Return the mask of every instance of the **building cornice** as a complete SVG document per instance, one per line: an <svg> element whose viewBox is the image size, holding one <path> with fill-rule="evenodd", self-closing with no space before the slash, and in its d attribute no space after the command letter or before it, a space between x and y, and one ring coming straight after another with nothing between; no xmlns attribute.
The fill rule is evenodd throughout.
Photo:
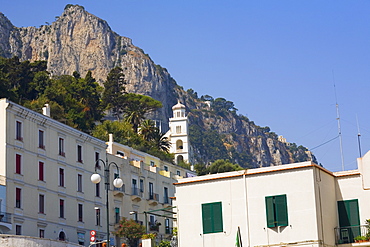
<svg viewBox="0 0 370 247"><path fill-rule="evenodd" d="M311 168L315 168L319 169L328 174L334 177L339 177L357 175L361 173L357 170L342 172L338 172L334 173L310 161L306 162L296 163L276 166L270 167L265 167L252 169L248 169L241 171L228 172L224 173L206 175L202 176L181 179L174 185L179 185L193 183L216 180L221 179L227 179L239 177L244 176L249 176L261 174L277 173L278 172L294 170Z"/></svg>
<svg viewBox="0 0 370 247"><path fill-rule="evenodd" d="M17 117L29 120L43 126L47 125L57 130L58 131L68 133L81 140L88 141L95 145L100 146L105 149L106 147L105 141L99 139L80 131L73 128L44 115L36 112L6 99L0 99L6 101L6 109L16 115Z"/></svg>

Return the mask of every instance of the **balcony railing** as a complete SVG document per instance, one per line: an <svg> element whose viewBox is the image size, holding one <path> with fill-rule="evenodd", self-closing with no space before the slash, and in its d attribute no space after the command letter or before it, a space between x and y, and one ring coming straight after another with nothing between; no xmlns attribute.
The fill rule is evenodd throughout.
<svg viewBox="0 0 370 247"><path fill-rule="evenodd" d="M123 184L121 188L114 187L114 191L116 191L123 192L124 194L125 190L125 185Z"/></svg>
<svg viewBox="0 0 370 247"><path fill-rule="evenodd" d="M159 201L159 195L155 193L149 193L149 198L147 199L152 200Z"/></svg>
<svg viewBox="0 0 370 247"><path fill-rule="evenodd" d="M167 227L166 225L165 230L165 234L172 234L173 230L173 228L171 227Z"/></svg>
<svg viewBox="0 0 370 247"><path fill-rule="evenodd" d="M142 193L139 188L133 187L132 190L132 195L134 195L142 197Z"/></svg>
<svg viewBox="0 0 370 247"><path fill-rule="evenodd" d="M1 222L6 223L10 223L11 225L11 215L10 213L0 212L0 224Z"/></svg>
<svg viewBox="0 0 370 247"><path fill-rule="evenodd" d="M336 242L336 244L344 244L353 243L355 242L354 238L358 236L366 236L368 231L367 227L364 225L361 225L357 226L341 227L335 228Z"/></svg>
<svg viewBox="0 0 370 247"><path fill-rule="evenodd" d="M169 204L169 197L168 196L164 196L163 202L166 204Z"/></svg>

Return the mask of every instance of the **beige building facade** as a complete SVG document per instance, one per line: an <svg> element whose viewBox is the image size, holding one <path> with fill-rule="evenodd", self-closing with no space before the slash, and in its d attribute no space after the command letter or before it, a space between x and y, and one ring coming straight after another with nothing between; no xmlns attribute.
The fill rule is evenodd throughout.
<svg viewBox="0 0 370 247"><path fill-rule="evenodd" d="M147 226L148 231L156 232L161 239L172 233L172 220L165 215L162 217L149 213L154 210L171 207L171 199L174 195L175 189L173 184L179 178L194 174L187 170L126 146L112 142L107 143L52 119L47 116L35 112L5 99L0 100L0 233L37 237L73 243L88 246L90 241L90 230L96 231L98 240L106 239L107 226L106 209L106 191L103 178L98 185L93 184L90 179L92 174L96 172L104 176L104 165L109 165L110 177L109 202L109 217L110 233L115 230L121 217L133 218ZM118 173L125 185L119 189L114 189L112 182ZM116 246L120 241L111 234L110 238ZM144 224L146 214L148 223ZM119 168L118 172L115 165Z"/></svg>

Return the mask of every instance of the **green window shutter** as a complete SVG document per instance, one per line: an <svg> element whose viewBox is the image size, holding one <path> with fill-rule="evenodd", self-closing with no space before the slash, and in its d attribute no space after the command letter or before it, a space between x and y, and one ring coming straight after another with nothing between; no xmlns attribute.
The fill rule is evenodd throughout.
<svg viewBox="0 0 370 247"><path fill-rule="evenodd" d="M218 202L213 204L213 219L214 227L213 232L222 232L223 230L222 212L222 206L221 202Z"/></svg>
<svg viewBox="0 0 370 247"><path fill-rule="evenodd" d="M288 217L287 206L287 202L286 195L278 195L280 196L275 196L275 205L277 226L288 226Z"/></svg>
<svg viewBox="0 0 370 247"><path fill-rule="evenodd" d="M210 233L212 232L212 213L211 204L202 204L202 216L203 230L203 234Z"/></svg>
<svg viewBox="0 0 370 247"><path fill-rule="evenodd" d="M202 216L203 230L203 234L212 233L222 232L223 231L222 210L222 203L220 202L215 202L217 203L212 203L202 204Z"/></svg>
<svg viewBox="0 0 370 247"><path fill-rule="evenodd" d="M360 224L359 213L358 204L358 200L356 199L354 200L338 201L337 204L338 206L339 224L340 227L355 226L361 225Z"/></svg>
<svg viewBox="0 0 370 247"><path fill-rule="evenodd" d="M267 227L271 228L276 226L275 223L274 203L274 198L271 196L267 196L269 197L265 197L266 209L266 215L267 223Z"/></svg>
<svg viewBox="0 0 370 247"><path fill-rule="evenodd" d="M350 221L349 222L351 226L356 226L360 225L359 210L358 204L358 200L356 198L355 200L351 200L347 201L349 211L350 219L349 217Z"/></svg>
<svg viewBox="0 0 370 247"><path fill-rule="evenodd" d="M345 201L339 201L337 202L338 208L339 222L339 226L341 227L345 227L350 225L349 221L349 217L346 208Z"/></svg>

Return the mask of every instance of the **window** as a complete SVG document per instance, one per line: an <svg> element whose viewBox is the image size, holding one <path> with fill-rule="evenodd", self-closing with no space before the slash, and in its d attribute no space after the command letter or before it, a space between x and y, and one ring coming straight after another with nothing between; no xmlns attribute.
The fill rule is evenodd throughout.
<svg viewBox="0 0 370 247"><path fill-rule="evenodd" d="M169 203L168 192L168 188L166 187L164 187L164 203L168 204Z"/></svg>
<svg viewBox="0 0 370 247"><path fill-rule="evenodd" d="M154 198L153 183L149 182L149 199L151 200L155 199Z"/></svg>
<svg viewBox="0 0 370 247"><path fill-rule="evenodd" d="M165 233L167 234L171 234L170 227L170 223L168 218L166 218L165 221Z"/></svg>
<svg viewBox="0 0 370 247"><path fill-rule="evenodd" d="M124 157L124 152L120 151L117 151L117 156L122 157Z"/></svg>
<svg viewBox="0 0 370 247"><path fill-rule="evenodd" d="M119 223L120 219L120 208L116 207L115 208L115 223Z"/></svg>
<svg viewBox="0 0 370 247"><path fill-rule="evenodd" d="M164 166L164 170L167 171L168 171L168 166Z"/></svg>
<svg viewBox="0 0 370 247"><path fill-rule="evenodd" d="M39 197L39 213L44 214L45 204L44 195L40 194Z"/></svg>
<svg viewBox="0 0 370 247"><path fill-rule="evenodd" d="M45 149L44 138L44 132L43 130L39 130L38 139L38 147L42 149Z"/></svg>
<svg viewBox="0 0 370 247"><path fill-rule="evenodd" d="M22 132L22 122L18 121L16 121L16 140L23 141Z"/></svg>
<svg viewBox="0 0 370 247"><path fill-rule="evenodd" d="M82 146L81 145L77 145L77 161L81 163L83 163L82 154Z"/></svg>
<svg viewBox="0 0 370 247"><path fill-rule="evenodd" d="M222 210L222 203L220 202L213 202L215 203L210 203L202 204L202 216L203 230L203 234L214 233L221 232L223 231Z"/></svg>
<svg viewBox="0 0 370 247"><path fill-rule="evenodd" d="M39 181L44 181L44 162L39 161L38 170L39 174L38 172L38 177Z"/></svg>
<svg viewBox="0 0 370 247"><path fill-rule="evenodd" d="M140 192L144 192L144 183L143 179L140 179Z"/></svg>
<svg viewBox="0 0 370 247"><path fill-rule="evenodd" d="M59 168L59 186L64 187L64 169L63 168Z"/></svg>
<svg viewBox="0 0 370 247"><path fill-rule="evenodd" d="M83 204L78 204L78 220L79 222L83 222Z"/></svg>
<svg viewBox="0 0 370 247"><path fill-rule="evenodd" d="M96 225L99 226L101 225L101 215L100 208L96 208L95 211L96 209Z"/></svg>
<svg viewBox="0 0 370 247"><path fill-rule="evenodd" d="M132 194L134 195L138 195L137 186L137 180L136 179L132 179Z"/></svg>
<svg viewBox="0 0 370 247"><path fill-rule="evenodd" d="M79 245L80 245L84 246L85 240L85 234L83 233L77 233L78 241Z"/></svg>
<svg viewBox="0 0 370 247"><path fill-rule="evenodd" d="M183 149L183 141L181 140L177 140L176 143L176 149L181 150Z"/></svg>
<svg viewBox="0 0 370 247"><path fill-rule="evenodd" d="M149 221L149 225L152 226L156 225L155 224L155 216L154 215L150 215Z"/></svg>
<svg viewBox="0 0 370 247"><path fill-rule="evenodd" d="M348 234L347 238L344 238L342 234L341 238L344 242L345 243L350 243L354 242L354 237L361 235L361 231L359 226L360 224L358 201L357 199L352 199L354 200L337 201L338 208L339 224L340 227L346 229Z"/></svg>
<svg viewBox="0 0 370 247"><path fill-rule="evenodd" d="M16 188L16 208L21 208L21 188Z"/></svg>
<svg viewBox="0 0 370 247"><path fill-rule="evenodd" d="M153 167L155 166L155 162L154 161L150 161L150 166Z"/></svg>
<svg viewBox="0 0 370 247"><path fill-rule="evenodd" d="M177 134L181 133L181 126L176 126L176 132Z"/></svg>
<svg viewBox="0 0 370 247"><path fill-rule="evenodd" d="M95 152L95 167L100 170L101 169L100 165L98 161L100 158L100 153L99 152Z"/></svg>
<svg viewBox="0 0 370 247"><path fill-rule="evenodd" d="M288 221L287 202L286 195L284 194L285 195L269 196L265 197L266 209L267 227L271 228L272 227L283 226L287 226L288 225Z"/></svg>
<svg viewBox="0 0 370 247"><path fill-rule="evenodd" d="M82 176L83 175L79 174L77 176L77 190L78 192L82 192Z"/></svg>
<svg viewBox="0 0 370 247"><path fill-rule="evenodd" d="M22 226L20 225L16 225L16 235L22 235Z"/></svg>
<svg viewBox="0 0 370 247"><path fill-rule="evenodd" d="M45 236L45 230L43 229L39 229L39 238L44 238Z"/></svg>
<svg viewBox="0 0 370 247"><path fill-rule="evenodd" d="M95 187L95 195L96 197L100 197L100 183L97 183Z"/></svg>
<svg viewBox="0 0 370 247"><path fill-rule="evenodd" d="M60 199L60 203L58 204L60 204L59 209L59 216L60 218L64 218L64 200L62 199Z"/></svg>
<svg viewBox="0 0 370 247"><path fill-rule="evenodd" d="M15 169L15 173L20 174L21 174L21 157L23 157L19 154L16 154L16 162Z"/></svg>
<svg viewBox="0 0 370 247"><path fill-rule="evenodd" d="M176 173L179 177L180 175L181 174L179 170L177 170Z"/></svg>
<svg viewBox="0 0 370 247"><path fill-rule="evenodd" d="M59 155L65 157L64 146L64 140L63 138L59 138Z"/></svg>

